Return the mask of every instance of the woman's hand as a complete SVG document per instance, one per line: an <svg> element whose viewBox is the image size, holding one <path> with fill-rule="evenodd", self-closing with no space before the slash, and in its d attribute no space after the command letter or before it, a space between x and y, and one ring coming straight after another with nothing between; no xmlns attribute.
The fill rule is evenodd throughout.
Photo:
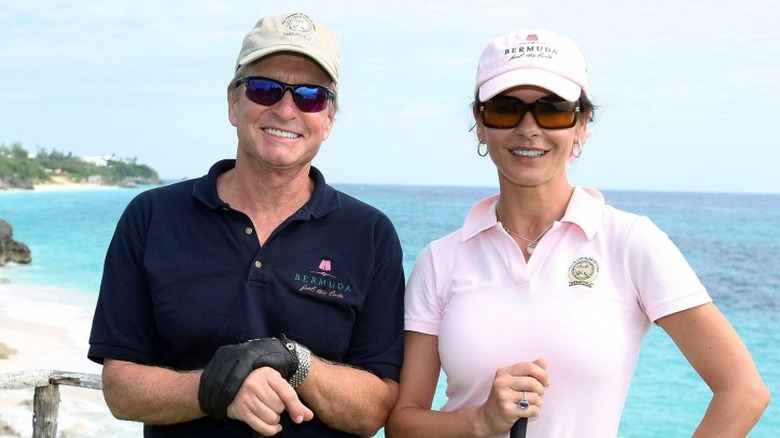
<svg viewBox="0 0 780 438"><path fill-rule="evenodd" d="M487 401L477 409L477 415L481 416L480 422L484 424L484 431L486 436L505 435L518 419L534 417L540 415L544 390L549 384L549 378L546 370L547 364L545 359L541 358L531 362L522 362L497 370L492 385Z"/></svg>

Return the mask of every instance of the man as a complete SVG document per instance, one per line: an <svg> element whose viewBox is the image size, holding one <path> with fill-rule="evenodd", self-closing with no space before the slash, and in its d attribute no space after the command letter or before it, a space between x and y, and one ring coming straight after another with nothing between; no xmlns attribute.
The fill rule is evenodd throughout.
<svg viewBox="0 0 780 438"><path fill-rule="evenodd" d="M255 436L340 437L373 435L382 427L396 398L401 361L404 276L400 243L393 225L383 213L328 186L320 172L311 164L335 119L340 54L338 44L329 30L302 13L262 18L245 37L227 93L229 120L238 132L237 159L217 162L205 177L145 191L130 203L120 220L108 250L90 341L89 358L103 364L103 391L109 407L117 418L143 422L146 437Z"/></svg>

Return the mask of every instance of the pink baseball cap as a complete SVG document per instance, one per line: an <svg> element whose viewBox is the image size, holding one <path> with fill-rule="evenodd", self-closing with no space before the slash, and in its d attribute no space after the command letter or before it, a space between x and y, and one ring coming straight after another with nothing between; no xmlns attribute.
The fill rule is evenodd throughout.
<svg viewBox="0 0 780 438"><path fill-rule="evenodd" d="M480 58L476 78L476 90L480 101L485 101L510 88L521 85L533 85L546 89L568 101L575 101L579 99L581 92L587 90L588 78L587 66L583 55L577 44L569 38L546 29L524 29L496 38L484 49Z"/></svg>

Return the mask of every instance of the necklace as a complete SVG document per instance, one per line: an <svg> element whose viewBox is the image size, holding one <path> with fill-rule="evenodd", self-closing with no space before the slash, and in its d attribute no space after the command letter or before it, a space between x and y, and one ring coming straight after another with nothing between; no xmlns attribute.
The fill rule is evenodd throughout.
<svg viewBox="0 0 780 438"><path fill-rule="evenodd" d="M541 238L547 232L551 229L554 224L554 222L549 226L540 234L533 240L523 236L513 231L506 226L501 216L497 205L495 210L498 221L501 222L503 228L506 232L512 236L520 238L528 243L526 250L529 255L533 253Z"/></svg>

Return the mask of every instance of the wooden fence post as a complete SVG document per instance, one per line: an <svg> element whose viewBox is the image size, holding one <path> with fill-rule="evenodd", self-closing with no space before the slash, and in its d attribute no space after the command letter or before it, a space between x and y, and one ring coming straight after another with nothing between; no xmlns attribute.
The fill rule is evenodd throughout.
<svg viewBox="0 0 780 438"><path fill-rule="evenodd" d="M55 438L57 430L57 420L60 401L59 385L64 385L99 390L103 389L101 375L53 370L24 370L10 373L0 373L0 390L10 390L34 387L33 418L33 438Z"/></svg>
<svg viewBox="0 0 780 438"><path fill-rule="evenodd" d="M57 426L57 421L60 399L59 384L50 384L46 386L36 387L34 393L33 432L33 438L56 438Z"/></svg>

